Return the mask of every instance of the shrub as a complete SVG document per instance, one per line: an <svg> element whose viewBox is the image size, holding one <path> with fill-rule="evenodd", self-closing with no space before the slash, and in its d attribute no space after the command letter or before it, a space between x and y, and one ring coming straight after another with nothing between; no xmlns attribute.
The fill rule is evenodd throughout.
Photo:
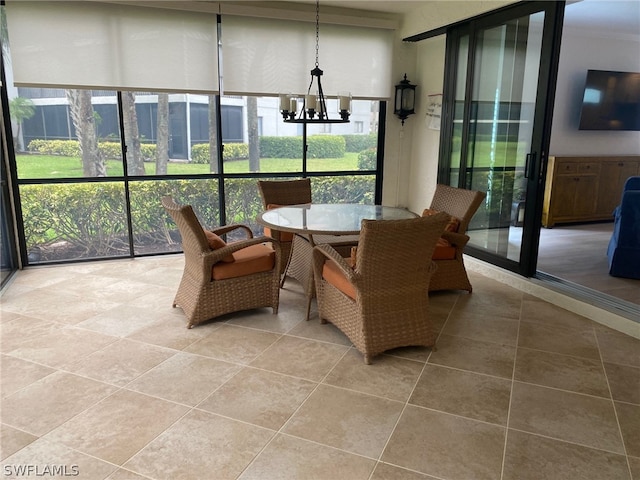
<svg viewBox="0 0 640 480"><path fill-rule="evenodd" d="M263 136L260 141L260 154L261 158L301 158L303 146L301 136L272 137L268 136ZM346 151L346 145L344 136L338 135L314 135L307 138L308 143L307 158L340 158L344 156Z"/></svg>
<svg viewBox="0 0 640 480"><path fill-rule="evenodd" d="M370 148L359 153L358 158L358 170L375 170L377 165L377 148Z"/></svg>
<svg viewBox="0 0 640 480"><path fill-rule="evenodd" d="M340 158L344 157L346 150L344 137L339 135L315 135L307 138L308 145L307 158Z"/></svg>
<svg viewBox="0 0 640 480"><path fill-rule="evenodd" d="M248 144L244 143L229 143L224 145L223 156L224 161L244 159L249 158L249 153ZM208 164L210 160L210 149L208 143L194 144L191 149L191 162L199 164Z"/></svg>
<svg viewBox="0 0 640 480"><path fill-rule="evenodd" d="M81 157L80 143L76 140L49 140L35 139L28 143L27 151L43 154L76 157ZM122 146L120 142L114 141L102 141L98 143L98 149L103 159L122 159ZM141 144L141 154L146 162L155 161L156 155L156 144Z"/></svg>
<svg viewBox="0 0 640 480"><path fill-rule="evenodd" d="M260 158L300 158L303 146L301 136L293 136L281 137L263 136L260 140Z"/></svg>
<svg viewBox="0 0 640 480"><path fill-rule="evenodd" d="M360 152L367 149L377 147L377 134L359 135L343 135L347 152Z"/></svg>

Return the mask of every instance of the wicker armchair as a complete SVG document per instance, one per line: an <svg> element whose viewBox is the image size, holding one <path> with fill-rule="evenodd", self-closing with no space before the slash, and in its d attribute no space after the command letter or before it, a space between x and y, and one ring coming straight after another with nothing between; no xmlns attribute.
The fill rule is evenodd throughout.
<svg viewBox="0 0 640 480"><path fill-rule="evenodd" d="M277 241L267 237L254 238L250 229L244 225L228 225L205 232L190 205L177 205L171 197L162 197L162 205L175 222L181 235L185 261L185 266L182 278L172 306L180 306L188 319L188 329L207 320L227 313L263 307L272 307L274 315L278 311L279 299L279 273L280 247ZM240 228L247 234L247 239L227 244L216 235L222 235ZM270 242L273 247L264 244Z"/></svg>
<svg viewBox="0 0 640 480"><path fill-rule="evenodd" d="M331 322L343 332L363 355L366 364L370 364L373 356L396 347L417 345L430 347L434 345L435 338L428 312L428 296L429 282L437 266L431 260L436 243L443 232L448 216L442 213L434 216L403 220L362 220L361 236L353 259L344 258L329 245L318 245L313 250L315 280L318 302L318 309L321 323Z"/></svg>
<svg viewBox="0 0 640 480"><path fill-rule="evenodd" d="M258 181L258 186L265 210L279 206L304 204L311 203L312 196L310 179L277 181ZM288 270L287 266L290 260L290 255L292 248L293 234L288 232L283 232L276 230L265 228L265 235L273 238L279 242L282 250L280 267L280 271L283 275L283 284Z"/></svg>
<svg viewBox="0 0 640 480"><path fill-rule="evenodd" d="M294 278L301 284L308 298L306 318L309 319L310 301L314 294L314 289L312 259L312 251L314 244L327 243L332 245L345 256L349 256L350 248L357 244L357 237L351 236L316 235L312 241L307 237L265 228L265 234L279 241L282 249L281 264L281 270L282 276L281 287L283 287L287 276ZM264 209L274 208L278 206L307 204L312 202L311 185L310 179L277 181L258 181L259 190L263 201Z"/></svg>
<svg viewBox="0 0 640 480"><path fill-rule="evenodd" d="M444 232L435 250L433 259L438 267L430 282L429 291L461 289L472 293L472 286L469 280L464 264L463 251L470 238L466 233L469 223L486 196L484 192L474 191L438 184L431 203L430 207L423 212L423 216L435 212L445 212L452 217L456 226Z"/></svg>

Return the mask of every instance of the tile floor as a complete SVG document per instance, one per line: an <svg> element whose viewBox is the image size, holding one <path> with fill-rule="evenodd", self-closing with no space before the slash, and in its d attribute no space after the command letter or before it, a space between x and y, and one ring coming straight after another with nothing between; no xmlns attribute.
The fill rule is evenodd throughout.
<svg viewBox="0 0 640 480"><path fill-rule="evenodd" d="M431 315L440 334L437 351L419 348L398 349L376 358L370 367L335 327L303 320L305 305L300 287L293 281L287 282L277 317L268 309L233 314L188 331L182 312L170 306L182 269L181 255L31 269L21 272L1 297L1 477L16 478L145 479L320 479L368 480L421 479L640 479L640 340L624 335L473 272L474 293L442 293L431 295Z"/></svg>

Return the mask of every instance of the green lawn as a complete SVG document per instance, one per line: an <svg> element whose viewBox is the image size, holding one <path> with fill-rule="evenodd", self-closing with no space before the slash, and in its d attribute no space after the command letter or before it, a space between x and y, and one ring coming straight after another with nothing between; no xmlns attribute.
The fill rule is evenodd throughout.
<svg viewBox="0 0 640 480"><path fill-rule="evenodd" d="M80 158L48 155L20 155L16 156L18 175L20 179L72 178L82 177L82 167ZM336 159L307 159L307 171L339 171L358 170L358 153L346 153L344 157ZM260 161L260 172L298 172L302 170L302 159L293 159L265 158ZM187 174L204 174L209 173L209 166L205 164L192 164L184 162L170 162L168 166L168 174L172 175ZM226 173L249 173L248 160L225 161L224 168ZM123 172L122 162L114 160L107 160L107 176L121 176ZM146 162L145 167L147 176L155 174L155 164Z"/></svg>
<svg viewBox="0 0 640 480"><path fill-rule="evenodd" d="M76 157L69 157L45 155L30 155L20 154L16 156L19 179L73 178L82 176L81 160ZM307 171L341 171L358 170L358 153L346 153L344 157L336 159L307 159ZM516 142L499 141L494 145L496 166L512 166L524 164L524 156L517 154L518 146ZM260 172L300 172L302 168L302 159L265 158L260 161ZM209 173L209 166L205 164L192 164L184 162L169 162L168 169L168 175L193 174L204 174ZM475 143L474 167L489 167L492 146L489 140ZM225 161L225 173L249 173L248 166L248 160ZM121 176L123 173L122 162L114 160L107 160L107 176ZM155 174L155 164L146 162L145 167L147 176ZM522 151L523 145L519 145Z"/></svg>

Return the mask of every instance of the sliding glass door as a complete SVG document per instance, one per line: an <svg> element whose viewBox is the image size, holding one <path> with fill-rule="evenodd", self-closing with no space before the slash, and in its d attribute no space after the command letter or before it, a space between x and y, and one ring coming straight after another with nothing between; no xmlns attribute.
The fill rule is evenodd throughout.
<svg viewBox="0 0 640 480"><path fill-rule="evenodd" d="M561 13L557 2L531 2L524 5L504 9L453 28L447 38L448 59L445 84L455 86L444 93L446 97L443 128L442 156L448 168L441 169L441 183L487 192L486 200L475 215L469 230L469 251L475 256L528 276L534 274L540 221L540 208L549 134L555 71Z"/></svg>

